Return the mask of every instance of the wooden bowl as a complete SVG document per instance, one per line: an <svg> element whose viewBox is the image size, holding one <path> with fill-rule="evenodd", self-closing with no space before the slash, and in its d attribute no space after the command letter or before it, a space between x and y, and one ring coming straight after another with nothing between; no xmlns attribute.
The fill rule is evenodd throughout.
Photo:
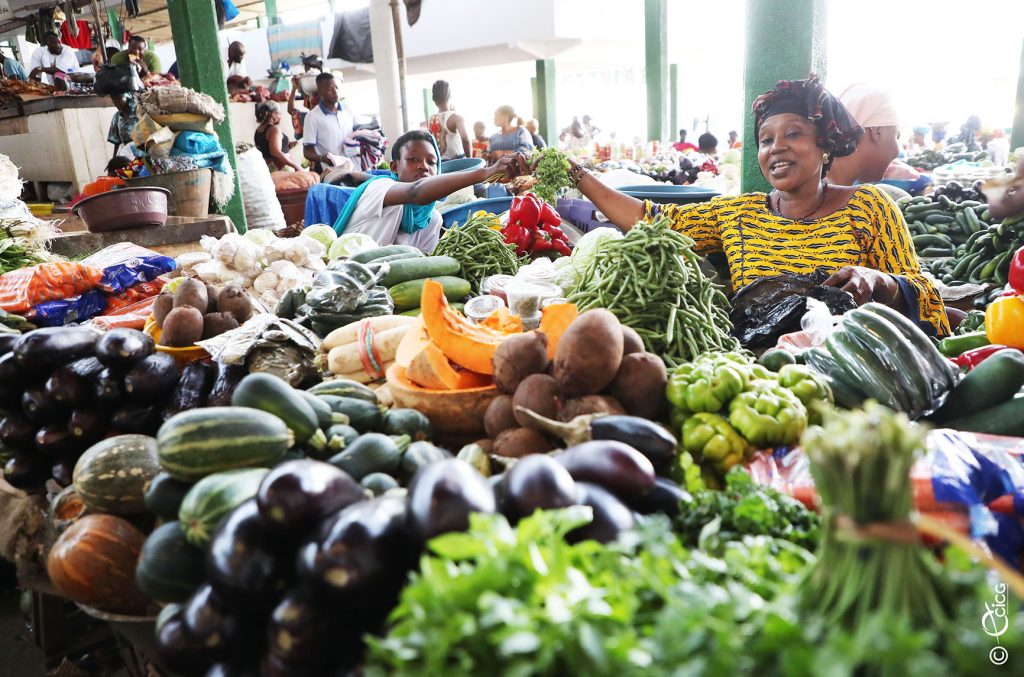
<svg viewBox="0 0 1024 677"><path fill-rule="evenodd" d="M155 318L151 315L146 321L143 330L148 335L154 340L156 350L167 354L174 358L179 368L180 368L193 361L201 360L210 357L209 353L203 348L198 346L180 347L172 347L160 345L161 330L156 324Z"/></svg>
<svg viewBox="0 0 1024 677"><path fill-rule="evenodd" d="M484 426L484 415L488 406L499 393L494 385L485 387L460 390L436 390L421 388L410 381L407 377L404 368L394 363L386 372L388 388L397 407L416 409L428 417L434 427L442 436L461 437L476 439L485 437Z"/></svg>

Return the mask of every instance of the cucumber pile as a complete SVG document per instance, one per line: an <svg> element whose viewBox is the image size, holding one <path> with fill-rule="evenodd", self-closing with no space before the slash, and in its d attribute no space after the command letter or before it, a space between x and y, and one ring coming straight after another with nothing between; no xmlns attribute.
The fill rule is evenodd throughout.
<svg viewBox="0 0 1024 677"><path fill-rule="evenodd" d="M953 256L959 245L963 245L976 233L987 230L990 224L988 206L984 203L972 200L966 200L959 203L943 195L936 198L922 196L911 198L907 197L901 198L897 201L910 230L915 248L919 256L925 258L937 258Z"/></svg>
<svg viewBox="0 0 1024 677"><path fill-rule="evenodd" d="M471 286L468 281L458 276L461 268L459 261L449 256L426 256L417 248L406 245L391 245L364 252L352 258L369 265L387 262L390 268L380 284L388 289L388 293L394 304L394 313L418 316L423 286L427 279L434 279L443 285L448 301L461 303L471 294Z"/></svg>

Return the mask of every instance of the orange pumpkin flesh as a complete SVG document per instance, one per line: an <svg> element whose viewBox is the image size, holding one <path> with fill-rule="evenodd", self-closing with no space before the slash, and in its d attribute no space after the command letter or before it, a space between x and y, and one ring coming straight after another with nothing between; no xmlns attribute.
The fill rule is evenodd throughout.
<svg viewBox="0 0 1024 677"><path fill-rule="evenodd" d="M480 324L485 327L508 334L523 332L522 320L520 316L512 314L506 307L501 307L493 312Z"/></svg>
<svg viewBox="0 0 1024 677"><path fill-rule="evenodd" d="M406 369L406 375L412 382L424 388L439 390L462 390L487 386L493 384L493 379L487 376L459 368L451 363L441 350L432 342L428 342L414 358Z"/></svg>
<svg viewBox="0 0 1024 677"><path fill-rule="evenodd" d="M146 536L124 519L106 514L85 515L65 530L51 548L47 560L47 570L54 587L65 597L81 604L106 611L132 615L143 614L150 600L135 586L135 569Z"/></svg>
<svg viewBox="0 0 1024 677"><path fill-rule="evenodd" d="M550 305L543 309L539 329L547 338L547 350L549 359L554 359L558 344L561 337L579 314L575 304L566 303Z"/></svg>
<svg viewBox="0 0 1024 677"><path fill-rule="evenodd" d="M425 348L427 344L431 343L430 338L422 319L418 319L416 323L412 324L407 331L399 345L395 357L395 362L404 368L408 369L414 358Z"/></svg>
<svg viewBox="0 0 1024 677"><path fill-rule="evenodd" d="M506 338L507 334L473 323L461 314L450 307L444 295L443 286L435 281L427 280L424 285L421 300L421 315L430 338L449 360L462 367L479 374L493 375L492 359L497 346Z"/></svg>

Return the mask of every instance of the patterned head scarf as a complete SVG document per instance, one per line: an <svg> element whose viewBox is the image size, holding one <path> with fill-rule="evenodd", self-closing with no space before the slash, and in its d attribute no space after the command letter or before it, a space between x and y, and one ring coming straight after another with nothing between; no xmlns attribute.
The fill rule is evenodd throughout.
<svg viewBox="0 0 1024 677"><path fill-rule="evenodd" d="M766 118L783 113L793 113L805 117L814 124L817 129L820 144L833 158L848 156L856 150L858 139L864 131L840 101L822 86L816 75L804 80L779 81L774 88L756 98L752 107L755 118L755 136Z"/></svg>

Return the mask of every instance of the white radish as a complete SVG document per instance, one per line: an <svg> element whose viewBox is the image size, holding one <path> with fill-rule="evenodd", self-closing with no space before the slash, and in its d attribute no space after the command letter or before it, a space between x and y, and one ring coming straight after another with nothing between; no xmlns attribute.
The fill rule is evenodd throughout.
<svg viewBox="0 0 1024 677"><path fill-rule="evenodd" d="M360 345L357 341L350 344L334 347L328 352L328 366L330 371L335 374L344 374L363 370L363 363L361 357L362 350ZM376 353L379 357L378 364L394 361L399 345L409 329L407 326L401 326L380 332L374 331L372 340Z"/></svg>
<svg viewBox="0 0 1024 677"><path fill-rule="evenodd" d="M327 335L322 344L323 349L328 351L337 347L355 343L358 337L360 322L354 322L334 330ZM407 327L418 321L419 318L397 315L385 315L368 318L370 325L374 332L383 332L398 327Z"/></svg>

